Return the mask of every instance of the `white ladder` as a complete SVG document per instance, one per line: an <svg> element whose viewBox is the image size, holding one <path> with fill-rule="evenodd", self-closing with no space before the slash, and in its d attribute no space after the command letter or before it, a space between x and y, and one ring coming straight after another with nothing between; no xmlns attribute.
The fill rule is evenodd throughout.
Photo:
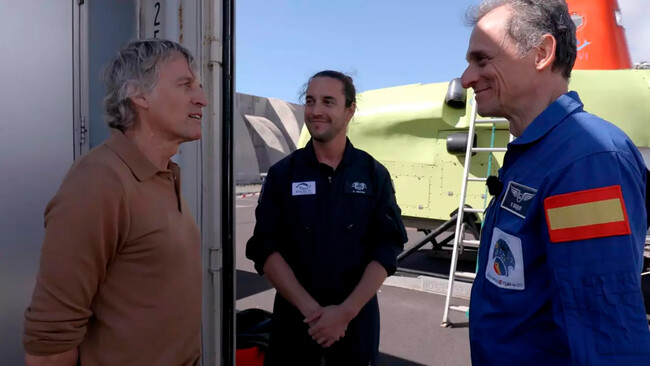
<svg viewBox="0 0 650 366"><path fill-rule="evenodd" d="M479 209L465 207L468 182L482 182L484 185L487 181L487 177L469 177L471 159L472 153L483 153L506 152L507 148L487 147L474 147L474 136L476 124L493 124L493 134L496 132L494 127L498 124L508 124L507 119L485 118L477 118L476 104L475 100L472 100L472 109L469 127L467 146L465 152L465 162L458 209L452 253L447 291L446 295L445 308L441 326L446 327L452 326L449 319L449 310L452 310L466 313L470 307L464 306L451 305L454 282L456 278L462 278L474 281L476 273L464 272L456 272L459 253L464 246L478 248L480 240L465 240L464 235L465 231L464 214L469 213L484 214L485 208ZM512 134L509 141L513 140Z"/></svg>

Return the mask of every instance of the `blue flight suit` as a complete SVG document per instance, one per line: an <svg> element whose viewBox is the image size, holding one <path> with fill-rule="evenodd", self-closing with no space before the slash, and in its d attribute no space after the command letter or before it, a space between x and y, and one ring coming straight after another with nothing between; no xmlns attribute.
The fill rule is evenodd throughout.
<svg viewBox="0 0 650 366"><path fill-rule="evenodd" d="M263 267L269 255L276 251L285 259L306 291L322 306L341 304L359 283L368 264L373 260L381 264L390 276L397 268L397 257L407 239L388 170L368 154L355 148L348 140L340 163L336 170L318 161L311 140L304 149L299 149L270 168L256 210L256 224L253 235L247 244L246 256L254 261L256 270L263 275ZM266 356L266 365L319 365L323 357L332 365L368 365L376 360L379 342L379 312L376 295L348 326L345 337L324 350L307 334L308 328L301 313L278 293L275 299L269 350Z"/></svg>
<svg viewBox="0 0 650 366"><path fill-rule="evenodd" d="M470 308L470 344L473 365L628 365L650 365L650 333L645 315L640 279L643 262L643 250L647 227L645 202L646 186L646 169L642 157L630 139L616 126L584 111L577 93L569 92L554 102L529 125L520 137L509 144L499 176L503 186L502 192L493 198L488 208L481 236L477 277L472 288Z"/></svg>

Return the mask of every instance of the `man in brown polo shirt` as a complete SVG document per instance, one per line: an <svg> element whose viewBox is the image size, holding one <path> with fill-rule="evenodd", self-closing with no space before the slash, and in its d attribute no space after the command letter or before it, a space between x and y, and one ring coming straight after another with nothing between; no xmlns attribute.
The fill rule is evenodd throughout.
<svg viewBox="0 0 650 366"><path fill-rule="evenodd" d="M201 290L200 235L194 219L181 194L179 166L170 161L182 142L200 139L202 110L207 102L196 73L192 55L188 50L173 42L162 40L144 40L127 44L107 67L105 77L107 92L104 102L108 123L113 130L108 140L74 163L56 194L45 210L45 234L38 277L31 304L25 312L24 344L27 365L101 365L197 365L200 357Z"/></svg>

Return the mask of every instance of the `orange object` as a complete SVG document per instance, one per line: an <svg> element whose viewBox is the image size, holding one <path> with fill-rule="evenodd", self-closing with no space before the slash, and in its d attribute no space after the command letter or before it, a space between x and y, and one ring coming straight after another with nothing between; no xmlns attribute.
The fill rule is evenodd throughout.
<svg viewBox="0 0 650 366"><path fill-rule="evenodd" d="M625 30L621 22L621 15L617 0L567 0L569 12L577 27L577 43L578 53L574 69L587 70L630 69L632 65L625 34Z"/></svg>
<svg viewBox="0 0 650 366"><path fill-rule="evenodd" d="M236 351L236 366L263 366L264 360L264 352L258 347L250 347L252 348L238 349Z"/></svg>
<svg viewBox="0 0 650 366"><path fill-rule="evenodd" d="M596 238L619 235L627 235L631 233L620 185L606 187L580 191L548 197L544 201L544 206L551 242L555 243Z"/></svg>

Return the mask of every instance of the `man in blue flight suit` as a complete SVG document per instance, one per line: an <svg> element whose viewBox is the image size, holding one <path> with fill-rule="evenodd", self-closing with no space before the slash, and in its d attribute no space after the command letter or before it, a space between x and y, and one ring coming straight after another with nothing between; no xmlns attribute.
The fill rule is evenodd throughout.
<svg viewBox="0 0 650 366"><path fill-rule="evenodd" d="M576 56L575 30L564 0L502 0L485 2L468 13L474 25L467 53L468 66L462 77L463 86L473 88L479 115L508 118L511 133L518 138L509 144L499 176L502 186L489 205L481 235L478 273L472 289L470 308L470 342L473 365L650 365L650 333L646 319L640 285L646 227L646 169L641 155L627 136L615 126L585 111L577 93L568 91L568 81Z"/></svg>
<svg viewBox="0 0 650 366"><path fill-rule="evenodd" d="M254 261L258 272L265 275L277 290L268 352L265 358L265 365L320 365L323 358L330 365L375 365L379 345L379 313L376 293L387 276L396 272L397 257L406 241L406 235L388 171L368 154L353 147L346 135L347 126L356 109L356 92L351 78L341 73L327 70L317 73L309 80L305 94L305 123L312 137L305 148L298 150L271 167L266 178L257 207L254 233L247 245L246 256Z"/></svg>

